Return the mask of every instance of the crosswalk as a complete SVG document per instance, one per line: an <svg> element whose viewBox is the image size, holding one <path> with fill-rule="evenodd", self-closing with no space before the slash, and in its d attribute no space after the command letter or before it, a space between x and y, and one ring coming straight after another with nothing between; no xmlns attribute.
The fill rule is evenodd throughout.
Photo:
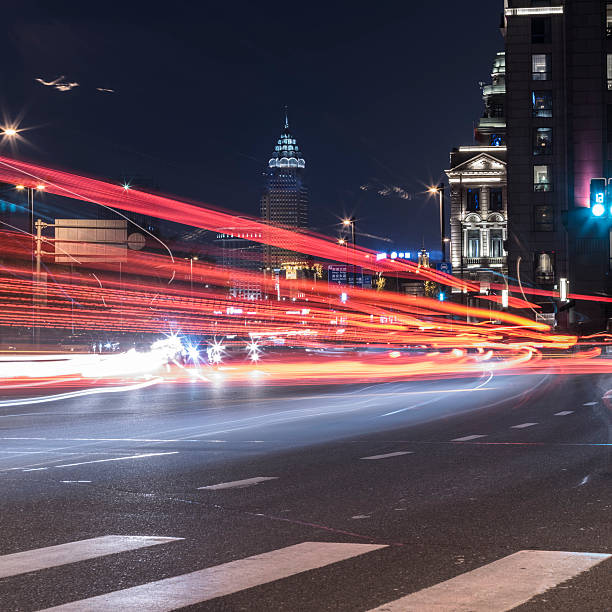
<svg viewBox="0 0 612 612"><path fill-rule="evenodd" d="M119 610L145 610L149 612L165 612L201 603L358 557L389 548L386 544L307 541L210 567L204 567L188 573L45 608L42 612L115 612ZM553 587L586 571L611 558L611 554L556 551L523 550L411 594L380 605L369 612L399 612L435 610L441 612L468 610L475 612L503 612L511 610ZM108 535L0 556L0 579L142 548L173 543L180 548L182 538L174 537ZM342 592L342 584L337 584L339 598L346 597L350 594ZM0 591L0 609L7 610L3 605Z"/></svg>

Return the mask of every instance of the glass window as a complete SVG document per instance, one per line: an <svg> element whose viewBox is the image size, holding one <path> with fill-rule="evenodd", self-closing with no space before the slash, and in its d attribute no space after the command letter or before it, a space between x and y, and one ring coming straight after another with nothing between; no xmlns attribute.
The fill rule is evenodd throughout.
<svg viewBox="0 0 612 612"><path fill-rule="evenodd" d="M535 254L534 262L535 264L535 277L536 283L547 284L554 282L554 254L545 252L540 252Z"/></svg>
<svg viewBox="0 0 612 612"><path fill-rule="evenodd" d="M497 188L491 188L489 192L489 211L503 211L503 191L501 187Z"/></svg>
<svg viewBox="0 0 612 612"><path fill-rule="evenodd" d="M467 257L477 258L480 257L480 230L467 230Z"/></svg>
<svg viewBox="0 0 612 612"><path fill-rule="evenodd" d="M552 154L552 128L546 127L540 127L534 129L533 155L548 155Z"/></svg>
<svg viewBox="0 0 612 612"><path fill-rule="evenodd" d="M503 233L501 229L492 229L489 233L490 241L490 245L489 249L490 257L495 258L499 258L503 257Z"/></svg>
<svg viewBox="0 0 612 612"><path fill-rule="evenodd" d="M552 91L532 91L532 97L533 117L552 117Z"/></svg>
<svg viewBox="0 0 612 612"><path fill-rule="evenodd" d="M552 187L550 173L550 165L535 165L533 173L534 179L534 191L551 191Z"/></svg>
<svg viewBox="0 0 612 612"><path fill-rule="evenodd" d="M551 18L547 16L545 17L533 17L531 21L531 35L532 43L538 44L541 43L551 43Z"/></svg>
<svg viewBox="0 0 612 612"><path fill-rule="evenodd" d="M612 54L608 53L607 56L607 86L608 90L612 90Z"/></svg>
<svg viewBox="0 0 612 612"><path fill-rule="evenodd" d="M534 231L554 231L553 207L549 205L539 205L534 207Z"/></svg>
<svg viewBox="0 0 612 612"><path fill-rule="evenodd" d="M606 37L608 38L612 38L612 3L607 3L606 6Z"/></svg>
<svg viewBox="0 0 612 612"><path fill-rule="evenodd" d="M480 193L479 189L468 188L466 192L467 196L467 210L472 211L476 211L480 210Z"/></svg>
<svg viewBox="0 0 612 612"><path fill-rule="evenodd" d="M532 54L532 80L551 80L551 69L550 54Z"/></svg>

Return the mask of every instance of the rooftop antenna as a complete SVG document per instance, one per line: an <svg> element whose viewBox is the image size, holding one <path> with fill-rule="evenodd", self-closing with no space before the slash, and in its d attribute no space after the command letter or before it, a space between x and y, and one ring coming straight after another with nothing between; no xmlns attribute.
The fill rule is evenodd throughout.
<svg viewBox="0 0 612 612"><path fill-rule="evenodd" d="M284 128L287 129L289 128L288 115L288 108L286 104L284 108L285 110L285 121Z"/></svg>

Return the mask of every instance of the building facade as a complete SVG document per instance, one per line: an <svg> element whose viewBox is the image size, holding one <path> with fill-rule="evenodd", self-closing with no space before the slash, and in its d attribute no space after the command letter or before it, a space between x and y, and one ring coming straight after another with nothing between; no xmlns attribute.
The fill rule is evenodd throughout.
<svg viewBox="0 0 612 612"><path fill-rule="evenodd" d="M508 272L505 245L507 238L506 126L505 117L505 55L501 51L496 57L493 66L491 84L482 85L484 112L475 131L476 144L453 149L450 156L450 169L446 171L450 186L451 204L450 218L451 234L451 261L453 273L462 279L479 282L484 289L494 282L502 282Z"/></svg>
<svg viewBox="0 0 612 612"><path fill-rule="evenodd" d="M228 227L220 229L217 233L214 241L217 248L217 261L228 273L227 279L229 294L240 299L257 300L262 298L262 247L259 241L262 237L261 229L257 228L249 229Z"/></svg>
<svg viewBox="0 0 612 612"><path fill-rule="evenodd" d="M273 226L294 230L306 229L308 221L308 191L303 181L305 163L296 141L290 131L287 117L285 117L285 124L268 165L265 191L261 199L261 217L264 222ZM292 244L288 243L286 245L264 246L264 269L270 274L282 269L296 270L307 265L307 259L304 255L291 250Z"/></svg>
<svg viewBox="0 0 612 612"><path fill-rule="evenodd" d="M558 295L562 281L569 279L571 293L610 294L610 229L609 210L599 219L592 214L590 207L590 181L594 178L609 178L612 174L612 3L601 0L556 0L552 2L529 0L505 0L503 31L506 43L507 82L506 111L507 125L510 274L527 286L550 290ZM601 330L610 314L605 303L583 300L559 315L557 322L572 329ZM561 309L561 304L550 298L535 299L554 313Z"/></svg>

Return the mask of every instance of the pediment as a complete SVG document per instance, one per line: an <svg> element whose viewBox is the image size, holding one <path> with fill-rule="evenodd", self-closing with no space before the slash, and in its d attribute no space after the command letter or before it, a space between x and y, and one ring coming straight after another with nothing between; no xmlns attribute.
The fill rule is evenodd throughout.
<svg viewBox="0 0 612 612"><path fill-rule="evenodd" d="M481 153L463 162L449 171L452 172L485 172L490 171L497 172L504 171L506 167L506 163L486 153Z"/></svg>

